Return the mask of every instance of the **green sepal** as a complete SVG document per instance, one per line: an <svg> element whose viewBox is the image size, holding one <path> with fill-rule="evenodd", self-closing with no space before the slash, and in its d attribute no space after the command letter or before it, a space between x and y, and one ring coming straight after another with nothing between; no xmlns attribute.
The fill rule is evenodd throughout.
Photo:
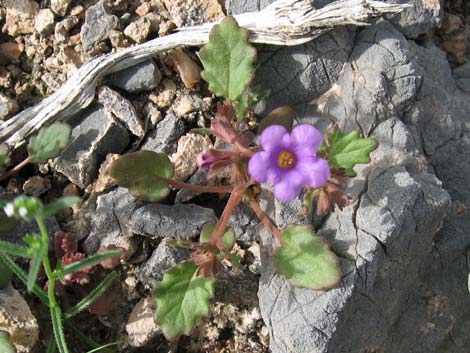
<svg viewBox="0 0 470 353"><path fill-rule="evenodd" d="M222 242L226 251L231 251L235 243L236 237L235 232L232 227L226 227L224 234L222 236ZM210 223L205 225L201 231L200 236L200 242L207 242L210 240L211 236L215 229L216 225L217 224L212 224Z"/></svg>
<svg viewBox="0 0 470 353"><path fill-rule="evenodd" d="M295 111L291 108L287 106L283 106L278 108L277 108L270 112L260 123L258 129L258 134L261 134L265 128L269 126L276 125L280 125L285 127L287 131L291 132L296 114Z"/></svg>
<svg viewBox="0 0 470 353"><path fill-rule="evenodd" d="M206 278L198 274L198 268L194 262L189 261L180 264L174 267L164 275L163 279L157 287L155 293L157 306L156 319L164 334L168 338L175 338L185 334L189 334L196 325L199 319L209 314L210 300L212 296L214 287L214 277Z"/></svg>
<svg viewBox="0 0 470 353"><path fill-rule="evenodd" d="M330 249L326 242L315 234L311 226L299 225L289 225L282 230L281 236L284 241L283 245L275 251L275 265L277 272L285 276L288 281L295 286L317 290L324 290L337 287L341 281L341 273L337 256Z"/></svg>
<svg viewBox="0 0 470 353"><path fill-rule="evenodd" d="M338 128L331 130L328 136L328 162L331 167L340 169L345 168L347 176L355 176L356 174L352 168L357 164L367 164L370 160L370 153L377 148L377 141L373 139L361 137L360 131L353 131L349 133L342 133Z"/></svg>
<svg viewBox="0 0 470 353"><path fill-rule="evenodd" d="M256 59L256 49L248 42L248 31L240 27L235 19L229 16L224 19L220 24L214 26L210 32L209 41L201 50L199 54L204 70L201 74L204 80L208 82L209 86L209 90L217 96L221 96L231 101L236 100L248 87L254 76L254 63Z"/></svg>
<svg viewBox="0 0 470 353"><path fill-rule="evenodd" d="M61 123L55 123L48 127L41 129L37 136L32 137L28 145L28 153L32 162L39 163L46 163L49 159L57 157L62 150L66 147L70 140L71 132L71 128L67 124Z"/></svg>
<svg viewBox="0 0 470 353"><path fill-rule="evenodd" d="M174 167L166 154L144 151L135 152L127 154L120 157L111 165L110 174L119 186L126 187L133 196L140 199L153 202L161 200L169 194L170 188L167 180L174 176Z"/></svg>

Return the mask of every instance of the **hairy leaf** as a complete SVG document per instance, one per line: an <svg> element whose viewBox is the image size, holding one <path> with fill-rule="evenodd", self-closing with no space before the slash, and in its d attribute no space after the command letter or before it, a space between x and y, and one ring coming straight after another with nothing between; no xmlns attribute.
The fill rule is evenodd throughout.
<svg viewBox="0 0 470 353"><path fill-rule="evenodd" d="M41 129L38 135L34 137L32 137L28 145L28 153L32 161L36 163L46 163L49 159L57 157L62 150L66 147L69 142L71 133L71 129L67 124L61 123L55 123L48 127Z"/></svg>
<svg viewBox="0 0 470 353"><path fill-rule="evenodd" d="M23 238L25 242L29 245L33 255L30 265L27 281L27 287L28 291L31 291L35 283L41 267L43 258L47 253L48 249L48 245L40 236L36 235L25 235Z"/></svg>
<svg viewBox="0 0 470 353"><path fill-rule="evenodd" d="M62 317L62 312L59 306L51 306L50 309L51 319L53 328L53 332L59 352L60 353L68 353L69 351L67 345L65 336L63 328Z"/></svg>
<svg viewBox="0 0 470 353"><path fill-rule="evenodd" d="M111 166L110 171L110 175L116 182L120 186L128 188L130 192L134 197L148 201L158 201L167 196L170 190L167 180L174 176L174 168L169 158L164 154L145 150L124 155L115 160Z"/></svg>
<svg viewBox="0 0 470 353"><path fill-rule="evenodd" d="M258 129L258 134L261 134L266 127L273 125L282 125L290 132L292 128L295 116L295 111L291 108L287 106L284 106L277 108L270 112L267 117L264 118L260 123Z"/></svg>
<svg viewBox="0 0 470 353"><path fill-rule="evenodd" d="M232 101L238 98L248 87L254 75L254 64L256 57L256 49L248 43L248 31L240 27L234 18L229 16L224 19L220 24L214 26L210 33L209 42L200 50L199 55L204 67L202 76L209 84L209 88L216 96L222 96Z"/></svg>
<svg viewBox="0 0 470 353"><path fill-rule="evenodd" d="M363 138L358 131L353 131L347 134L343 133L338 129L335 129L329 133L329 158L328 160L331 167L338 168L344 168L348 176L355 176L356 174L352 168L357 164L367 164L370 160L370 153L377 148L377 142L373 139L367 138Z"/></svg>
<svg viewBox="0 0 470 353"><path fill-rule="evenodd" d="M277 272L285 276L287 280L295 286L317 290L322 290L337 287L341 280L341 274L338 259L325 242L320 237L316 236L313 230L310 226L296 225L289 225L281 233L282 238L285 242L275 253L275 264Z"/></svg>
<svg viewBox="0 0 470 353"><path fill-rule="evenodd" d="M165 274L162 281L158 286L155 291L157 306L156 316L165 336L169 338L174 338L184 334L188 334L193 329L200 318L208 314L214 285L214 278L206 278L198 275L198 268L192 260L178 265Z"/></svg>
<svg viewBox="0 0 470 353"><path fill-rule="evenodd" d="M223 243L226 250L229 251L232 249L235 243L236 237L234 230L230 227L226 227L225 231L222 237L222 243ZM200 241L203 242L207 242L209 241L211 236L215 229L216 225L217 224L206 224L201 231L200 237Z"/></svg>

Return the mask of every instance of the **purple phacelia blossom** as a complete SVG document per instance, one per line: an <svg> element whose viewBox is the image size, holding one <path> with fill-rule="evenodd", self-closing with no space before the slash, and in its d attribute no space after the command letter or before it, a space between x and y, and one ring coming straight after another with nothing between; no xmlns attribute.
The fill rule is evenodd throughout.
<svg viewBox="0 0 470 353"><path fill-rule="evenodd" d="M302 124L293 128L290 134L285 127L278 125L269 126L261 133L260 142L263 150L254 154L249 161L249 173L257 182L266 183L274 183L274 194L277 199L286 202L293 200L300 194L303 184L315 188L322 187L330 176L330 169L326 160L315 155L322 143L322 136L316 128L307 124Z"/></svg>

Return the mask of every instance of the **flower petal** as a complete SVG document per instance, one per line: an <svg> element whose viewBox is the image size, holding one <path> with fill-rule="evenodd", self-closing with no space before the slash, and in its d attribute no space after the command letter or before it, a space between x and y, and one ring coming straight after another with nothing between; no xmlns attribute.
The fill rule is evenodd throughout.
<svg viewBox="0 0 470 353"><path fill-rule="evenodd" d="M312 151L315 153L320 147L322 143L322 136L320 132L314 126L307 124L301 124L294 127L290 135L291 137L292 143L296 145L297 147L301 147L306 150Z"/></svg>
<svg viewBox="0 0 470 353"><path fill-rule="evenodd" d="M254 179L258 182L264 183L273 181L270 177L272 173L271 170L273 168L272 163L271 152L261 151L254 154L250 159L248 164L248 168L249 172L253 179Z"/></svg>
<svg viewBox="0 0 470 353"><path fill-rule="evenodd" d="M309 157L305 157L299 160L296 168L304 177L304 183L314 188L320 187L324 185L330 176L330 168L327 161L319 157L311 156Z"/></svg>
<svg viewBox="0 0 470 353"><path fill-rule="evenodd" d="M260 140L261 145L265 151L269 151L274 149L278 149L284 140L290 140L289 134L287 130L283 126L279 125L272 125L264 129L261 135Z"/></svg>
<svg viewBox="0 0 470 353"><path fill-rule="evenodd" d="M284 174L282 179L274 185L274 194L277 199L284 202L288 202L294 200L300 193L302 188L303 182L303 178L302 174L297 172L295 169Z"/></svg>

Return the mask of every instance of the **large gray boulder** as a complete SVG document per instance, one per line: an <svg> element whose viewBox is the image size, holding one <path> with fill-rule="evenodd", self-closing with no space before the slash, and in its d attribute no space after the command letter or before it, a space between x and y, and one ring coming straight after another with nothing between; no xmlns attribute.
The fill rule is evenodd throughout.
<svg viewBox="0 0 470 353"><path fill-rule="evenodd" d="M340 258L343 271L343 281L339 288L324 293L295 288L274 272L272 254L275 244L266 229L260 231L263 268L259 291L260 305L263 317L270 329L272 353L333 352L382 352L387 353L410 352L467 352L470 345L470 296L467 291L467 250L470 243L470 224L465 206L469 200L468 176L470 172L470 127L468 95L453 77L444 53L430 43L422 47L409 40L392 25L384 20L363 30L356 37L354 48L337 81L322 97L322 112L346 130L359 129L366 135L377 139L380 147L373 153L371 165L358 168L358 177L352 181L347 190L355 202L342 211L337 211L324 221L318 233L329 241ZM281 204L272 202L267 209L277 223L282 225L293 221L293 212L281 212ZM466 73L461 71L459 78L465 79Z"/></svg>

